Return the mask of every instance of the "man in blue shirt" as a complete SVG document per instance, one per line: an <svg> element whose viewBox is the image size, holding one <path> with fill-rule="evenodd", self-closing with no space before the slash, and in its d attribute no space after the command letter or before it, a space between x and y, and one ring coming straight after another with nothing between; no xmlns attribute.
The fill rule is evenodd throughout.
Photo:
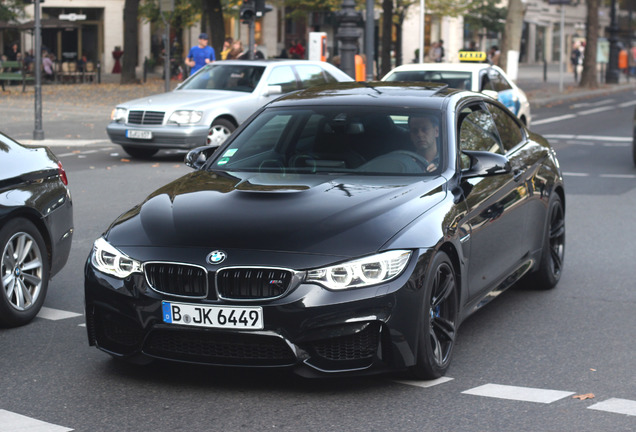
<svg viewBox="0 0 636 432"><path fill-rule="evenodd" d="M190 68L190 76L207 64L215 60L215 52L213 48L208 45L208 35L205 33L200 33L198 41L198 46L192 47L185 61L185 62Z"/></svg>

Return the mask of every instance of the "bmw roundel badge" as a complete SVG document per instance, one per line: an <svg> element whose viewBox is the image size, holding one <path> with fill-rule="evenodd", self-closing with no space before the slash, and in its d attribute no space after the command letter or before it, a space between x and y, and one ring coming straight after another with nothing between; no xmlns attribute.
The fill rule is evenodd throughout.
<svg viewBox="0 0 636 432"><path fill-rule="evenodd" d="M212 252L207 256L207 262L213 265L219 264L225 260L227 256L225 252L218 250L216 250Z"/></svg>

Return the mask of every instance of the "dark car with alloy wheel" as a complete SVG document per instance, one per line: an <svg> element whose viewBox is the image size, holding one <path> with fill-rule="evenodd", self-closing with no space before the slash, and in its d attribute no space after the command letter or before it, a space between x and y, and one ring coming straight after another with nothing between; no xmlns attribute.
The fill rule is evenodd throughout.
<svg viewBox="0 0 636 432"><path fill-rule="evenodd" d="M562 274L565 240L565 197L562 176L554 151L545 139L531 132L499 102L481 94L450 89L441 84L383 83L343 83L296 92L267 105L218 149L205 147L190 151L185 162L196 170L158 189L121 216L95 242L85 268L85 302L89 343L115 357L138 363L156 359L224 366L288 367L304 377L403 370L420 379L438 378L448 370L460 323L469 315L517 282L542 290L555 288ZM421 135L429 136L426 152L418 141Z"/></svg>
<svg viewBox="0 0 636 432"><path fill-rule="evenodd" d="M48 148L40 146L23 146L0 132L0 250L2 254L0 258L0 325L11 327L27 324L38 314L44 302L48 287L49 279L61 270L67 261L70 252L73 230L73 207L66 174L60 162Z"/></svg>
<svg viewBox="0 0 636 432"><path fill-rule="evenodd" d="M107 132L112 142L120 144L129 155L140 158L150 157L162 149L190 149L205 145L218 146L245 120L264 105L285 93L327 83L354 80L336 67L326 62L299 60L228 60L207 65L178 86L174 91L142 98L119 104L112 112L111 121L107 126Z"/></svg>

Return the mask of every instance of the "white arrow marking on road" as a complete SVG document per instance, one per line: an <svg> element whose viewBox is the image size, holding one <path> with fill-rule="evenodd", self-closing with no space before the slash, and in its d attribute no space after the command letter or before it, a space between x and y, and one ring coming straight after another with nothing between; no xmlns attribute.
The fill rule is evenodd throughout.
<svg viewBox="0 0 636 432"><path fill-rule="evenodd" d="M81 316L81 314L65 311L44 307L43 306L37 316L41 318L57 321L55 320L60 320L74 317Z"/></svg>
<svg viewBox="0 0 636 432"><path fill-rule="evenodd" d="M421 380L392 380L395 382L408 385L426 388L432 387L453 380L453 378L447 377L442 377L437 379L425 381Z"/></svg>
<svg viewBox="0 0 636 432"><path fill-rule="evenodd" d="M4 410L0 410L0 429L3 431L37 432L63 432L74 431L72 429L45 422Z"/></svg>
<svg viewBox="0 0 636 432"><path fill-rule="evenodd" d="M482 386L478 387L463 392L461 393L465 394L511 400L523 401L541 403L552 403L575 393L573 392L551 390L525 387L521 387L493 384L487 384Z"/></svg>
<svg viewBox="0 0 636 432"><path fill-rule="evenodd" d="M628 415L631 416L636 416L636 401L629 400L616 398L612 398L605 401L597 403L587 408L589 409L608 412Z"/></svg>

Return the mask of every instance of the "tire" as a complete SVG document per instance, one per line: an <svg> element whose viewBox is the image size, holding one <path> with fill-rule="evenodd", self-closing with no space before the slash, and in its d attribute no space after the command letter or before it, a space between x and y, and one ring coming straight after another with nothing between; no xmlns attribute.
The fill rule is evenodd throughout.
<svg viewBox="0 0 636 432"><path fill-rule="evenodd" d="M565 220L563 204L559 196L554 192L549 205L543 248L538 269L526 277L525 286L531 289L547 290L555 287L559 281L562 273L564 259L565 243Z"/></svg>
<svg viewBox="0 0 636 432"><path fill-rule="evenodd" d="M412 378L428 380L438 378L444 375L450 364L457 332L458 306L458 287L454 268L447 254L440 252L432 259L430 270L425 278L424 295L418 331L419 335L416 364L409 370Z"/></svg>
<svg viewBox="0 0 636 432"><path fill-rule="evenodd" d="M47 250L43 239L37 228L28 219L16 218L5 224L0 231L0 286L0 324L9 327L14 327L24 325L31 321L39 312L45 300L50 272Z"/></svg>
<svg viewBox="0 0 636 432"><path fill-rule="evenodd" d="M143 148L127 146L122 146L124 151L134 158L141 159L148 159L155 155L158 151L158 149L148 148Z"/></svg>
<svg viewBox="0 0 636 432"><path fill-rule="evenodd" d="M208 134L207 141L207 145L220 146L231 134L237 127L230 121L222 118L219 118L214 121L210 127Z"/></svg>

